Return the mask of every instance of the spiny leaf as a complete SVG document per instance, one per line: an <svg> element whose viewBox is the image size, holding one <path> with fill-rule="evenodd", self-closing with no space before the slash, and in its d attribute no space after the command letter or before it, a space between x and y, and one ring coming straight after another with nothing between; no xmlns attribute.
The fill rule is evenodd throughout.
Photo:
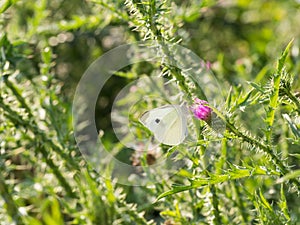
<svg viewBox="0 0 300 225"><path fill-rule="evenodd" d="M277 73L280 74L282 72L284 65L285 62L290 50L292 44L294 40L293 38L288 44L284 51L283 52L277 63Z"/></svg>
<svg viewBox="0 0 300 225"><path fill-rule="evenodd" d="M265 198L262 193L260 189L259 191L259 196L263 204L262 203L263 206L271 211L273 211L272 207L271 206Z"/></svg>
<svg viewBox="0 0 300 225"><path fill-rule="evenodd" d="M199 178L192 181L191 180L191 185L185 186L173 186L172 190L163 193L157 197L156 202L160 199L170 195L188 190L193 189L201 188L205 186L210 185L221 183L230 180L232 180L244 178L256 175L270 175L268 174L276 175L280 175L278 172L269 170L265 170L259 167L246 167L248 168L241 167L234 165L231 166L232 169L226 172L228 173L220 175L215 175L213 174L208 177L204 178Z"/></svg>
<svg viewBox="0 0 300 225"><path fill-rule="evenodd" d="M298 159L300 159L300 154L294 153L296 154L289 154L289 155L294 157Z"/></svg>
<svg viewBox="0 0 300 225"><path fill-rule="evenodd" d="M277 180L277 183L282 183L291 179L298 178L300 177L300 168L299 170L295 170L289 173Z"/></svg>
<svg viewBox="0 0 300 225"><path fill-rule="evenodd" d="M272 127L274 122L275 116L275 112L277 108L279 100L279 93L280 85L282 74L284 64L290 49L292 42L291 40L287 46L279 59L277 63L277 70L276 74L273 75L272 80L272 89L270 94L270 98L265 121L267 125L266 134L266 138L269 143L271 139L271 137Z"/></svg>
<svg viewBox="0 0 300 225"><path fill-rule="evenodd" d="M257 84L254 82L248 82L248 84L249 84L253 87L258 91L262 93L264 93L264 91L263 87L262 87L258 84Z"/></svg>
<svg viewBox="0 0 300 225"><path fill-rule="evenodd" d="M162 198L163 198L170 195L181 192L195 188L196 187L190 186L173 186L173 189L163 193L159 195L155 201L156 202Z"/></svg>
<svg viewBox="0 0 300 225"><path fill-rule="evenodd" d="M282 183L280 192L281 198L278 204L280 208L283 213L284 217L289 221L290 221L290 215L289 215L287 203L286 198L284 192L283 185Z"/></svg>
<svg viewBox="0 0 300 225"><path fill-rule="evenodd" d="M288 114L283 114L282 116L288 123L291 130L292 131L296 138L300 138L300 130L298 129L296 125L292 120Z"/></svg>

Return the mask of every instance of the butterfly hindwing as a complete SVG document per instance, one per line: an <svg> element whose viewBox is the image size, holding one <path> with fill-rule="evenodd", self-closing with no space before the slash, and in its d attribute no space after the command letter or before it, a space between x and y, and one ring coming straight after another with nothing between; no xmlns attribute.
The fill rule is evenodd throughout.
<svg viewBox="0 0 300 225"><path fill-rule="evenodd" d="M181 109L177 109L170 113L171 114L176 114L174 115L168 115L168 116L176 118L168 124L169 126L167 127L163 137L163 142L161 143L164 143L168 145L177 145L181 143L185 138L187 133L186 118L184 114L179 110Z"/></svg>

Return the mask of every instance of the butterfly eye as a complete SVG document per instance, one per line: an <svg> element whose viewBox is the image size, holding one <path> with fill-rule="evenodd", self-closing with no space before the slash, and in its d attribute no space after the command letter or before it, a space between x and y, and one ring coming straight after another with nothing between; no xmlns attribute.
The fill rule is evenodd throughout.
<svg viewBox="0 0 300 225"><path fill-rule="evenodd" d="M155 121L157 124L160 122L160 119L156 118Z"/></svg>

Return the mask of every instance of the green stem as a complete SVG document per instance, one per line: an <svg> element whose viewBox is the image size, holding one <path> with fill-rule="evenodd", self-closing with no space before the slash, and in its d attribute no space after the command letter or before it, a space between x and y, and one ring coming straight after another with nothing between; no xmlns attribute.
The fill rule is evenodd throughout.
<svg viewBox="0 0 300 225"><path fill-rule="evenodd" d="M31 110L25 101L24 97L22 96L21 95L19 91L8 79L8 75L7 75L3 77L5 79L3 79L4 81L6 86L10 89L21 105L22 108L26 109L27 113L28 111L29 117L33 117Z"/></svg>
<svg viewBox="0 0 300 225"><path fill-rule="evenodd" d="M236 182L232 181L234 182L231 182L231 186L234 193L235 194L236 202L238 208L239 214L240 212L241 219L240 223L243 225L247 224L248 220L247 222L247 215L246 213L247 211L244 206L243 202L241 198L241 194L239 190L239 186L236 185Z"/></svg>
<svg viewBox="0 0 300 225"><path fill-rule="evenodd" d="M0 193L2 196L7 206L6 209L9 216L13 219L16 224L24 224L22 220L21 219L18 209L18 207L14 200L9 192L9 189L5 182L5 180L3 176L2 175L2 171L0 174Z"/></svg>
<svg viewBox="0 0 300 225"><path fill-rule="evenodd" d="M37 150L41 153L46 163L52 171L59 182L65 190L67 195L68 196L72 198L77 198L76 194L72 191L72 187L69 184L66 179L60 171L59 168L50 158L45 145L42 142L42 140L38 140L37 146ZM34 141L33 139L32 141Z"/></svg>
<svg viewBox="0 0 300 225"><path fill-rule="evenodd" d="M219 203L218 198L216 191L217 191L216 187L213 185L212 184L209 188L211 193L212 193L212 202L214 219L213 220L213 224L222 224L222 221L220 216L220 212L218 208Z"/></svg>
<svg viewBox="0 0 300 225"><path fill-rule="evenodd" d="M171 73L175 78L178 83L179 87L190 97L192 96L189 89L186 85L185 78L182 74L179 68L173 66L177 64L175 58L168 47L168 44L166 44L166 41L161 32L157 27L156 24L157 24L155 20L156 16L155 17L156 11L156 6L155 1L151 0L149 2L150 7L148 12L149 16L149 26L153 36L157 38L156 40L157 40L162 48L163 54L168 57L169 62L166 66Z"/></svg>

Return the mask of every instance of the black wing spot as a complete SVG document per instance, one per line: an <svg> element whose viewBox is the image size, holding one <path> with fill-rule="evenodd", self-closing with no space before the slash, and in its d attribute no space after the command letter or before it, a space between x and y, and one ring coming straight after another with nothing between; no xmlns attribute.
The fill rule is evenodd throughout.
<svg viewBox="0 0 300 225"><path fill-rule="evenodd" d="M160 119L156 118L155 121L157 124L160 122Z"/></svg>

